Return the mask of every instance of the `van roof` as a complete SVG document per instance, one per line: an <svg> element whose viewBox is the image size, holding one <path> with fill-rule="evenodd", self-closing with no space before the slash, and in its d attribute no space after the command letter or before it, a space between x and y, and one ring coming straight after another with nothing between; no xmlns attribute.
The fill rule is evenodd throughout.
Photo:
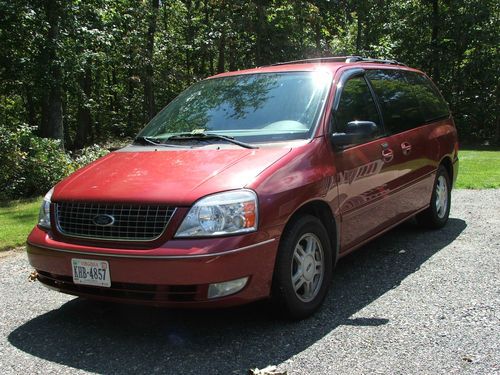
<svg viewBox="0 0 500 375"><path fill-rule="evenodd" d="M265 66L242 70L221 73L209 78L211 78L256 73L279 72L302 71L315 71L317 70L330 71L333 75L339 68L347 66L366 68L372 68L376 67L380 68L383 65L394 68L402 68L406 70L420 71L408 67L404 64L395 60L391 60L368 58L357 56L335 56L333 57L325 57L281 62Z"/></svg>

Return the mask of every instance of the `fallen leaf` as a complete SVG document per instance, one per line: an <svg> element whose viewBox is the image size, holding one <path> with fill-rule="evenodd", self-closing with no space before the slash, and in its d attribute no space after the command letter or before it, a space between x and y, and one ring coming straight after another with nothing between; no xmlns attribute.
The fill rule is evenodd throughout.
<svg viewBox="0 0 500 375"><path fill-rule="evenodd" d="M256 368L254 369L250 369L248 373L250 375L287 375L287 372L278 370L276 366L272 365L271 365L261 369Z"/></svg>
<svg viewBox="0 0 500 375"><path fill-rule="evenodd" d="M31 282L37 281L38 277L38 274L36 270L35 270L31 272L28 278L28 281Z"/></svg>

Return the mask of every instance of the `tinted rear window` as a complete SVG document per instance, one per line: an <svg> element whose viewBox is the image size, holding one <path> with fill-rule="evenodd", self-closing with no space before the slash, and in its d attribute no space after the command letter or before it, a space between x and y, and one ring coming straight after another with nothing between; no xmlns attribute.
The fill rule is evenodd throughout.
<svg viewBox="0 0 500 375"><path fill-rule="evenodd" d="M366 74L371 83L380 103L383 115L384 123L387 130L392 133L398 133L418 126L424 122L419 103L410 84L405 78L401 71L395 70L368 70Z"/></svg>
<svg viewBox="0 0 500 375"><path fill-rule="evenodd" d="M404 74L411 85L415 95L420 105L425 122L429 122L443 118L445 118L449 116L448 106L431 81L426 77L415 72L410 72L406 71Z"/></svg>

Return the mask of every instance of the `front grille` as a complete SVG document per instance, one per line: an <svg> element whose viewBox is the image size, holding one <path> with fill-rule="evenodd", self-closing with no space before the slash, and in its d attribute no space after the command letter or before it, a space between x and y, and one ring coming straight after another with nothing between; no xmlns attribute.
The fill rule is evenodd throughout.
<svg viewBox="0 0 500 375"><path fill-rule="evenodd" d="M142 205L111 203L67 202L56 203L55 215L58 229L61 233L68 236L109 240L136 241L147 241L154 240L162 234L175 211L174 207L162 205ZM103 215L113 223L106 222L102 225L96 224Z"/></svg>

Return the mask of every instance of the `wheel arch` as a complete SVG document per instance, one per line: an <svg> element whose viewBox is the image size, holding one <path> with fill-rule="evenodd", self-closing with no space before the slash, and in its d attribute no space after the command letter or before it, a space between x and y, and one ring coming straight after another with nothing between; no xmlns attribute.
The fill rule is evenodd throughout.
<svg viewBox="0 0 500 375"><path fill-rule="evenodd" d="M443 165L447 172L450 180L450 182L454 181L454 177L453 175L454 173L453 168L453 164L450 157L448 156L446 156L441 160L440 165Z"/></svg>
<svg viewBox="0 0 500 375"><path fill-rule="evenodd" d="M309 201L300 206L289 218L285 227L285 231L289 225L300 217L306 215L311 215L318 218L322 223L327 231L330 240L333 264L334 267L338 259L340 241L339 243L339 229L337 221L334 216L330 207L325 201L317 199L318 200Z"/></svg>

